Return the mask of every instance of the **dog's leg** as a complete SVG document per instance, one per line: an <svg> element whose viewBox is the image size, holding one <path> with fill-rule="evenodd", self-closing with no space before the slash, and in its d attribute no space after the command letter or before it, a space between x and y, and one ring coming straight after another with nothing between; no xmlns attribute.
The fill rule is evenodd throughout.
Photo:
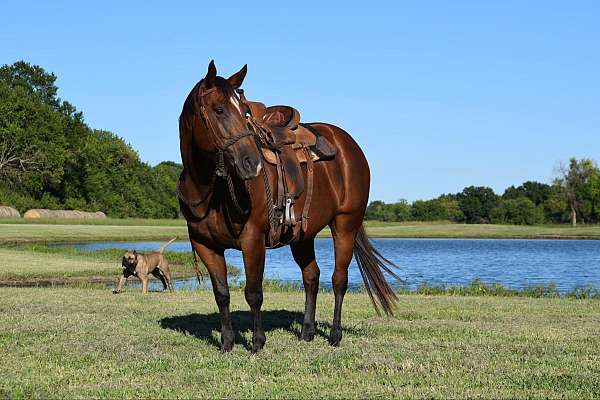
<svg viewBox="0 0 600 400"><path fill-rule="evenodd" d="M113 292L115 294L120 293L124 285L126 284L127 279L124 275L122 276L121 276L116 288Z"/></svg>
<svg viewBox="0 0 600 400"><path fill-rule="evenodd" d="M148 278L147 274L142 274L141 273L140 278L142 282L143 290L143 294L147 294L148 292Z"/></svg>
<svg viewBox="0 0 600 400"><path fill-rule="evenodd" d="M161 267L161 271L166 279L167 284L170 292L172 293L174 290L173 291L172 281L172 277L170 269L168 262L164 259L164 266Z"/></svg>
<svg viewBox="0 0 600 400"><path fill-rule="evenodd" d="M166 291L168 287L163 273L159 266L152 271L152 273L156 278L160 280L163 286L163 292L165 289Z"/></svg>

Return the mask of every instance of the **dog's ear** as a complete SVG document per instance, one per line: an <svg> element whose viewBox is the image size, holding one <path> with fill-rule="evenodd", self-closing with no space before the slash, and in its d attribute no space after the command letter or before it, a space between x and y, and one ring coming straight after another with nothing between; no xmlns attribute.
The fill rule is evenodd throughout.
<svg viewBox="0 0 600 400"><path fill-rule="evenodd" d="M137 261L138 255L138 254L136 250L133 251L134 257Z"/></svg>

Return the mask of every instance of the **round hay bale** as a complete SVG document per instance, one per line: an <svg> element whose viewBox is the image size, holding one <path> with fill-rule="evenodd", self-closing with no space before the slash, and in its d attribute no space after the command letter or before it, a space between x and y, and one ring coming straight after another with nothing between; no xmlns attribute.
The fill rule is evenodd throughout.
<svg viewBox="0 0 600 400"><path fill-rule="evenodd" d="M48 219L97 219L106 218L106 215L102 212L89 212L77 210L60 210L38 209L31 209L24 214L24 218L31 219L37 219L41 218Z"/></svg>
<svg viewBox="0 0 600 400"><path fill-rule="evenodd" d="M37 219L41 218L41 216L38 209L31 209L27 211L26 211L24 215L22 216L26 219Z"/></svg>
<svg viewBox="0 0 600 400"><path fill-rule="evenodd" d="M0 206L0 218L19 218L21 217L19 211L11 207L7 206Z"/></svg>

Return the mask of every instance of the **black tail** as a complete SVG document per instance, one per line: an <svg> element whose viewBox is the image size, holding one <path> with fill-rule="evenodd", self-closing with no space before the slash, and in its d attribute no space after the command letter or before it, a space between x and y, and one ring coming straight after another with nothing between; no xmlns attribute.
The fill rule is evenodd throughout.
<svg viewBox="0 0 600 400"><path fill-rule="evenodd" d="M380 315L380 306L386 314L392 316L398 298L386 280L382 270L398 280L401 280L392 270L398 267L381 255L374 247L370 241L363 226L362 225L355 239L353 251L366 288L369 295L378 314Z"/></svg>

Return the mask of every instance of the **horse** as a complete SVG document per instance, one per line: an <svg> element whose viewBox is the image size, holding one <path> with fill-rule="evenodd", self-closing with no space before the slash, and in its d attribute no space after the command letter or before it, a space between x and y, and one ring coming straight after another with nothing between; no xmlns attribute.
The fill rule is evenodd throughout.
<svg viewBox="0 0 600 400"><path fill-rule="evenodd" d="M229 308L230 299L224 250L233 248L242 251L245 274L245 298L251 310L253 321L252 354L264 348L266 340L261 318L261 308L263 301L263 276L269 227L269 205L265 199L267 186L276 187L274 166L264 162L259 142L249 123L250 111L237 95L247 72L247 65L228 78L218 77L215 65L211 60L206 75L193 88L185 100L179 120L180 148L184 169L178 183L180 209L186 220L194 257L198 256L207 269L221 318L221 352L232 351L234 336ZM300 267L305 295L305 308L300 340L311 341L315 335L315 312L320 272L315 256L314 239L324 227L330 226L335 252L335 265L332 281L335 302L333 320L328 341L331 346L338 346L342 338L342 305L348 286L348 268L354 254L368 293L378 314L380 308L388 315L392 315L398 300L383 272L395 278L394 266L373 247L363 227L363 221L369 195L370 171L365 155L351 136L339 127L325 123L307 124L332 143L338 153L332 160L314 163L314 191L306 230L289 244L294 260ZM306 192L297 199L300 206L306 201ZM305 164L302 169L304 180L307 173Z"/></svg>

